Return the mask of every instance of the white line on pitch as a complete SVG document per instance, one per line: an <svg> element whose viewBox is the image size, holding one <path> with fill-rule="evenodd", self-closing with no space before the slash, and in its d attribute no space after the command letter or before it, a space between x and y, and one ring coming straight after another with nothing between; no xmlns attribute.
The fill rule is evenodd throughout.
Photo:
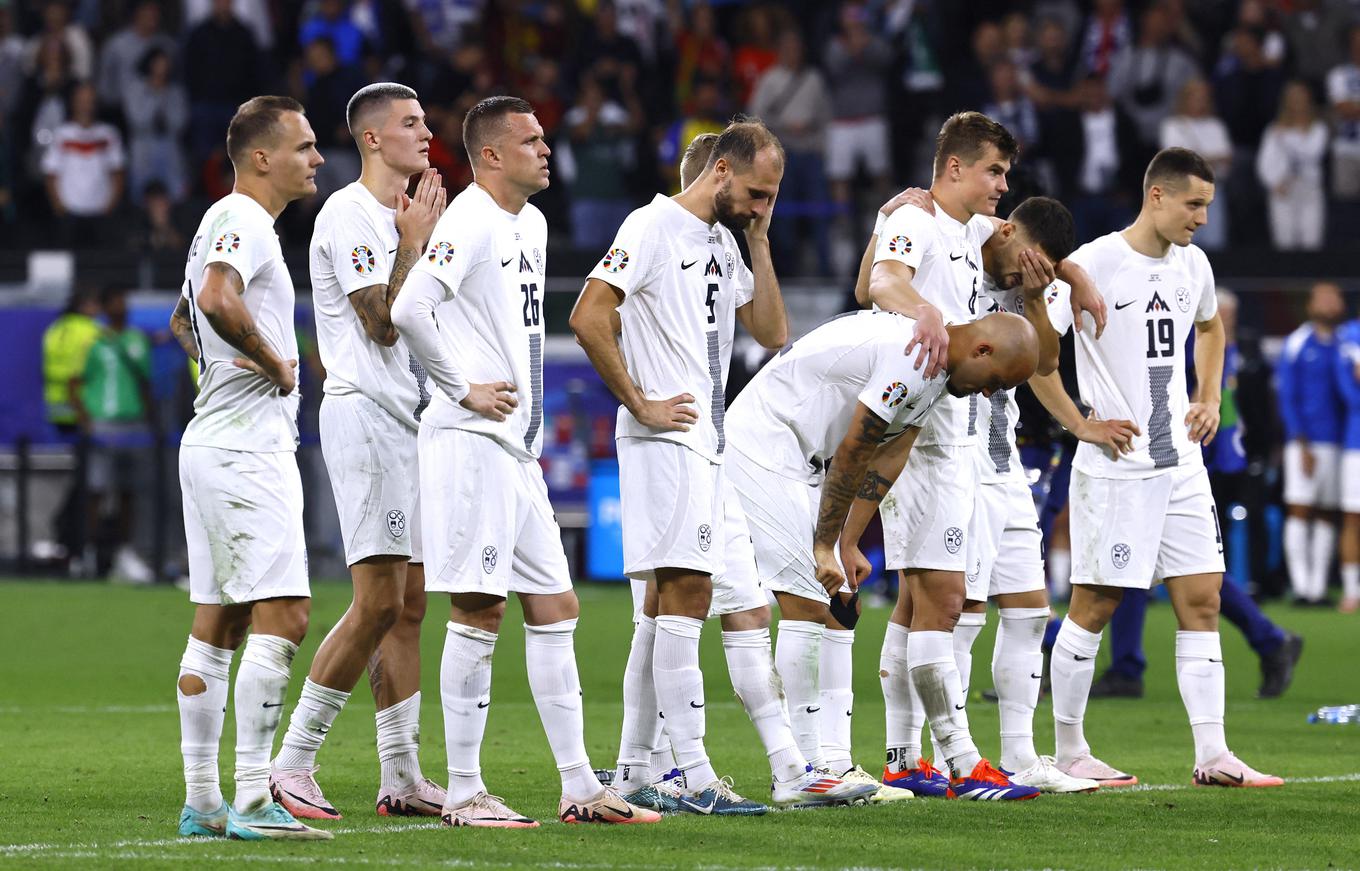
<svg viewBox="0 0 1360 871"><path fill-rule="evenodd" d="M1316 784L1350 782L1360 781L1360 773L1313 777L1285 778L1286 785L1293 784ZM1125 788L1113 787L1110 791L1124 792L1129 791L1176 791L1200 788L1190 782L1184 784L1140 784Z"/></svg>

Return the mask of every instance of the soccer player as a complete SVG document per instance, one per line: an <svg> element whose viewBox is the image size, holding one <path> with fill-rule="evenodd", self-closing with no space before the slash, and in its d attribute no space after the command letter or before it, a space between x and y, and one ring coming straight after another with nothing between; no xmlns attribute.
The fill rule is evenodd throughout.
<svg viewBox="0 0 1360 871"><path fill-rule="evenodd" d="M542 214L527 198L548 187L548 147L530 104L513 96L482 99L464 117L463 134L475 181L453 200L433 231L429 245L392 308L391 319L438 388L421 418L418 437L423 544L432 570L426 577L426 589L450 593L451 609L440 674L450 781L441 821L446 825L527 828L539 825L487 792L478 760L490 701L492 655L510 591L518 594L525 616L526 668L531 691L563 782L558 818L569 823L639 823L659 821L660 814L626 803L593 776L584 745L580 682L573 647L579 607L538 457L542 447L542 314L547 230Z"/></svg>
<svg viewBox="0 0 1360 871"><path fill-rule="evenodd" d="M909 675L897 668L882 682L891 724L884 783L929 795L953 794L990 800L1032 797L1033 789L1015 786L980 756L969 732L952 634L964 603L966 543L976 490L976 397L948 397L923 429L907 461L910 484L881 501L887 567L906 571L884 645L906 653ZM1005 177L1018 146L1006 128L977 112L964 112L947 119L938 136L931 194L936 203L935 216L911 206L896 209L880 230L868 294L876 306L919 317L909 353L919 342L929 378L941 366L948 339L943 322L966 323L978 315L983 244L996 229L990 216L1007 187ZM914 749L920 739L908 737L913 685L920 694L920 701L948 760L952 779L936 773ZM1098 312L1099 301L1076 299L1078 307ZM975 637L979 622L962 624Z"/></svg>
<svg viewBox="0 0 1360 871"><path fill-rule="evenodd" d="M1343 525L1341 540L1341 576L1343 584L1343 597L1338 609L1343 613L1353 613L1360 609L1360 320L1352 320L1339 327L1336 380L1345 403L1344 449L1341 468Z"/></svg>
<svg viewBox="0 0 1360 871"><path fill-rule="evenodd" d="M708 617L719 617L723 627L723 645L734 689L762 739L772 768L772 800L776 806L806 806L841 803L871 796L880 801L894 798L866 773L853 784L828 776L802 754L789 725L787 706L770 651L770 609L758 579L749 531L737 496L729 480L723 479L724 566L714 575L714 593ZM657 708L652 665L658 599L655 580L631 578L634 606L634 639L624 677L625 712L619 763L613 775L626 800L662 811L680 811L686 808L673 768L674 755ZM713 226L736 265L738 297L780 295L766 237L773 208L745 227L755 271L746 268L731 230L719 222ZM720 135L706 132L692 139L681 161L681 189L688 187L705 172ZM733 332L721 333L719 352L726 372Z"/></svg>
<svg viewBox="0 0 1360 871"><path fill-rule="evenodd" d="M316 192L315 173L323 162L302 106L290 97L259 96L241 105L228 126L226 147L235 171L233 192L208 208L191 243L182 295L170 322L173 333L201 371L194 415L182 438L179 461L194 619L176 684L187 795L179 826L180 835L226 836L243 839L330 839L332 834L302 825L269 795L269 756L285 698L292 660L306 631L311 601L303 529L303 494L297 463L297 344L293 326L294 290L273 224L288 203ZM235 684L236 742L234 802L228 808L219 789L217 755L225 714L231 658L250 628Z"/></svg>
<svg viewBox="0 0 1360 871"><path fill-rule="evenodd" d="M1308 320L1287 337L1277 365L1278 403L1285 430L1284 477L1284 501L1287 507L1284 528L1284 552L1296 603L1323 604L1337 538L1333 515L1340 499L1339 450L1344 431L1344 405L1335 379L1337 350L1336 329L1346 315L1340 287L1326 280L1312 286L1308 303Z"/></svg>
<svg viewBox="0 0 1360 871"><path fill-rule="evenodd" d="M702 740L705 728L703 682L699 667L699 635L715 596L713 576L723 568L725 544L722 466L724 447L724 376L736 319L766 348L782 347L787 337L787 319L772 271L767 280L746 279L738 268L739 254L725 244L717 223L735 232L757 224L748 236L761 250L755 264L768 264L767 220L783 173L783 148L762 123L734 122L720 136L702 176L674 198L659 195L624 221L610 250L589 276L571 318L571 327L602 378L621 403L617 429L624 525L625 573L658 582L658 601L651 652L655 691L682 778L682 809L705 814L733 815L766 813L767 806L741 797L712 769ZM620 755L632 755L645 776L655 736L652 702L643 695L625 696L627 720ZM635 671L646 659L651 625L640 620L634 638ZM752 660L769 645L753 636ZM793 759L771 760L791 773Z"/></svg>
<svg viewBox="0 0 1360 871"><path fill-rule="evenodd" d="M1247 787L1279 786L1283 780L1251 769L1227 748L1224 729L1224 670L1218 630L1219 590L1224 569L1222 540L1200 446L1217 432L1225 334L1216 310L1215 283L1207 257L1190 240L1204 222L1214 194L1213 170L1201 156L1184 148L1168 148L1156 154L1145 173L1143 206L1132 226L1083 245L1070 257L1085 269L1112 304L1109 327L1099 343L1088 328L1076 331L1077 371L1082 398L1099 419L1130 418L1139 429L1121 439L1115 453L1083 441L1073 463L1070 505L1074 562L1071 605L1057 636L1051 662L1057 765L1064 772L1112 786L1133 784L1137 778L1096 759L1085 739L1082 724L1102 631L1126 588L1148 588L1159 580L1165 583L1178 621L1175 651L1177 680L1194 735L1194 784ZM1052 374L1035 382L1036 393L1066 428L1081 417ZM1188 400L1185 376L1185 347L1190 329L1195 329L1196 396ZM1061 333L1070 325L1054 323Z"/></svg>
<svg viewBox="0 0 1360 871"><path fill-rule="evenodd" d="M375 700L381 781L376 804L379 815L440 815L445 791L422 776L418 759L419 712L419 638L426 600L417 507L416 428L421 389L410 365L410 353L392 325L390 310L443 209L445 194L438 173L428 168L428 145L432 136L414 90L396 83L376 83L355 92L346 109L347 123L362 156L361 178L329 197L317 216L311 246L311 274L319 351L326 375L320 414L320 435L353 582L354 602L319 646L270 775L274 797L297 818L340 819L315 781L316 754L366 666ZM420 174L414 198L406 197L407 184Z"/></svg>

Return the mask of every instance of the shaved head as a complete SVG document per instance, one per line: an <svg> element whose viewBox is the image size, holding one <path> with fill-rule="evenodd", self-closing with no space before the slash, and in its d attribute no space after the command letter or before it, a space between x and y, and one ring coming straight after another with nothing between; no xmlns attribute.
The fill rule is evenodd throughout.
<svg viewBox="0 0 1360 871"><path fill-rule="evenodd" d="M1022 316L1005 312L995 312L973 322L949 328L950 334L948 371L950 375L949 391L956 395L982 392L988 395L998 390L1014 388L1034 375L1040 360L1040 343L1034 327Z"/></svg>

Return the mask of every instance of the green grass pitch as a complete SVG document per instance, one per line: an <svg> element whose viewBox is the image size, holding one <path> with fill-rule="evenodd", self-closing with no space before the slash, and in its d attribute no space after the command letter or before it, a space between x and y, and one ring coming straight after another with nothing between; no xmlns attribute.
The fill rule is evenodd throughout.
<svg viewBox="0 0 1360 871"><path fill-rule="evenodd" d="M1224 627L1230 743L1250 764L1295 780L1282 789L1233 791L1189 787L1193 748L1172 673L1172 617L1166 605L1152 608L1148 629L1148 695L1143 701L1093 701L1086 731L1097 752L1152 787L1006 804L918 800L893 806L783 812L756 819L669 818L658 825L614 828L557 825L558 778L527 689L517 606L512 606L498 645L490 719L482 757L485 781L515 808L546 821L535 831L444 830L422 821L381 819L373 811L377 772L372 701L361 685L320 755L320 782L346 819L326 825L338 833L333 842L289 845L176 839L175 828L183 798L173 684L190 617L186 595L174 590L13 581L0 583L0 866L97 868L280 867L295 865L600 869L685 868L1315 868L1360 866L1360 726L1309 725L1305 714L1319 705L1360 702L1359 621L1329 612L1280 609L1272 613L1308 639L1295 686L1283 700L1256 701L1257 662L1235 630ZM627 588L591 585L581 587L582 611L577 647L585 698L588 747L596 766L612 763L621 714L620 689L630 630ZM733 776L740 792L766 798L769 773L755 734L729 688L716 625L708 624L703 651L709 704L707 743L719 772ZM883 721L876 666L887 610L866 611L856 650L856 757L870 770L881 770ZM437 677L445 603L435 598L426 624L422 761L426 773L442 781L445 764ZM311 632L294 668L293 700L316 645L348 603L348 584L318 583ZM993 616L975 651L973 731L985 755L998 750L996 709L975 698L988 685ZM1036 719L1038 747L1052 749L1051 707L1044 701ZM224 785L230 798L232 725L229 715L222 759Z"/></svg>

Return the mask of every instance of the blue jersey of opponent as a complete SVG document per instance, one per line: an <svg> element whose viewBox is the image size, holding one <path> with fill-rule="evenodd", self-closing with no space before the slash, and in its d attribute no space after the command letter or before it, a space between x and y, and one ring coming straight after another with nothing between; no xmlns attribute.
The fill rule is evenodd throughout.
<svg viewBox="0 0 1360 871"><path fill-rule="evenodd" d="M1335 376L1338 343L1334 337L1322 337L1311 323L1305 323L1287 337L1276 369L1276 384L1286 440L1306 439L1314 443L1340 444L1344 426L1343 402Z"/></svg>
<svg viewBox="0 0 1360 871"><path fill-rule="evenodd" d="M1360 450L1360 379L1356 376L1360 363L1360 318L1342 325L1337 331L1336 382L1345 403L1344 449L1349 450Z"/></svg>
<svg viewBox="0 0 1360 871"><path fill-rule="evenodd" d="M1243 440L1243 432L1236 397L1237 375L1240 364L1240 356L1236 344L1228 344L1225 349L1220 410L1220 426L1214 439L1202 449L1206 467L1211 474L1228 474L1244 471L1248 465Z"/></svg>

